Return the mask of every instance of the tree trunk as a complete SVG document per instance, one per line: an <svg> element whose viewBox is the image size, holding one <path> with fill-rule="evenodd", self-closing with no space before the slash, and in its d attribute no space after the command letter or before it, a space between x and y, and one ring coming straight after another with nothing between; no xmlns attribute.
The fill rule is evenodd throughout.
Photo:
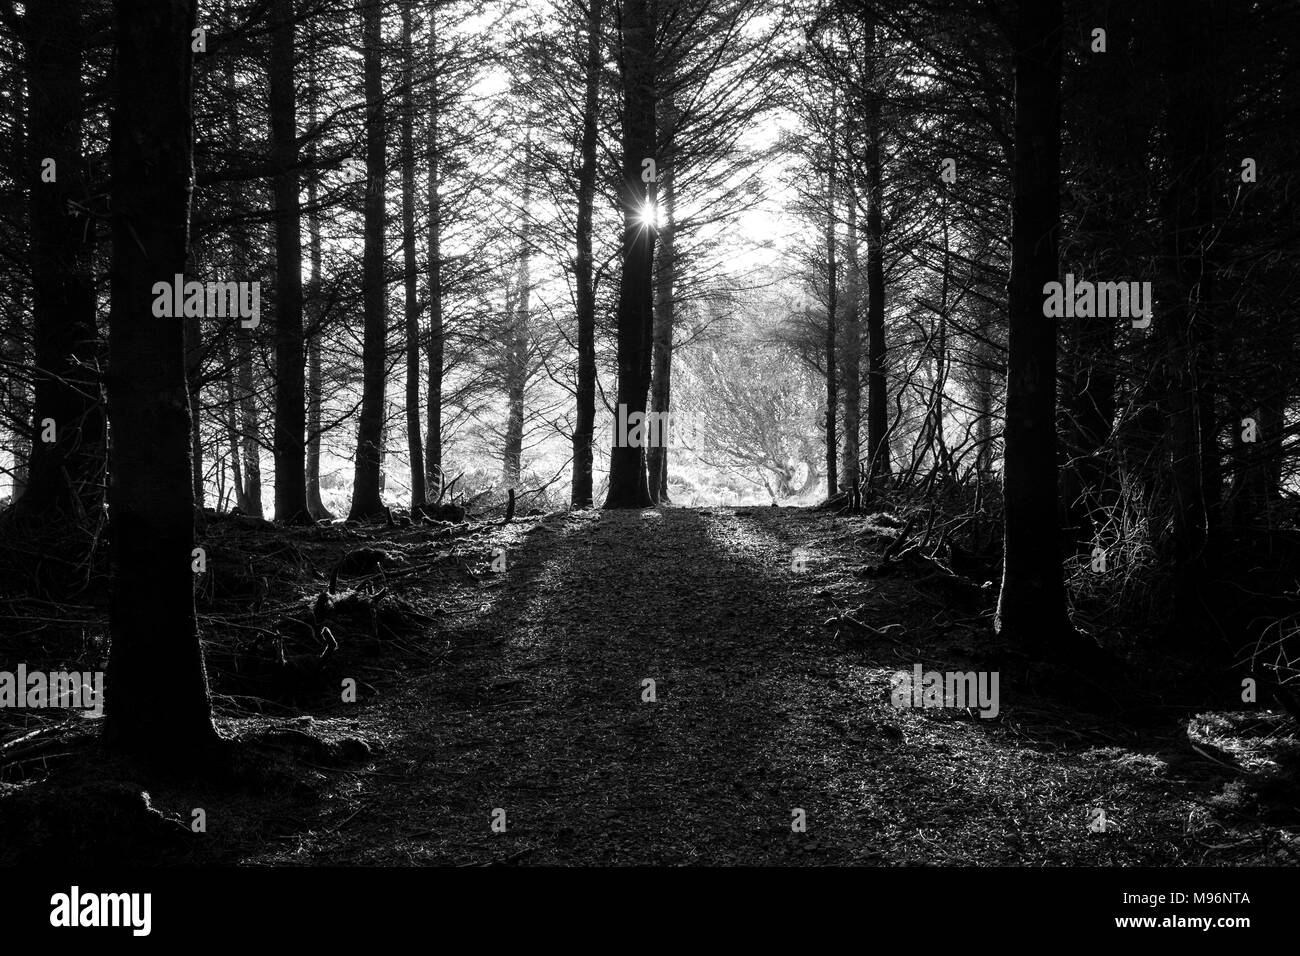
<svg viewBox="0 0 1300 956"><path fill-rule="evenodd" d="M951 241L947 206L946 201L941 207L943 252L942 260L937 334L930 339L938 347L930 348L934 359L934 379L925 428L925 447L930 453L937 474L946 479L952 477L951 457L947 448L944 430L945 418L945 393L948 376L948 342L949 290L951 283Z"/></svg>
<svg viewBox="0 0 1300 956"><path fill-rule="evenodd" d="M272 24L268 68L272 163L276 171L273 183L276 257L275 402L273 449L275 469L275 518L282 522L301 522L308 518L305 476L305 404L301 224L296 117L294 11L294 0L274 0L271 10Z"/></svg>
<svg viewBox="0 0 1300 956"><path fill-rule="evenodd" d="M868 108L867 149L867 200L866 219L867 253L868 415L867 431L868 475L873 486L890 475L892 468L888 437L888 395L885 362L885 300L883 258L883 160L881 146L881 105L879 95L873 95ZM874 50L874 23L868 26L868 35Z"/></svg>
<svg viewBox="0 0 1300 956"><path fill-rule="evenodd" d="M333 517L320 498L322 395L321 340L324 315L321 286L322 244L317 180L314 174L308 184L308 217L310 272L310 319L307 331L307 420L306 489L308 512L316 520ZM307 96L310 128L314 130L317 122L318 84L315 36L309 40ZM314 168L316 157L315 138L308 145L308 165Z"/></svg>
<svg viewBox="0 0 1300 956"><path fill-rule="evenodd" d="M592 236L595 183L597 172L597 122L599 85L601 65L600 42L602 0L589 0L583 129L580 149L581 161L578 177L577 213L575 236L575 267L577 343L577 358L571 503L574 508L587 508L593 504L593 453L596 379L594 275Z"/></svg>
<svg viewBox="0 0 1300 956"><path fill-rule="evenodd" d="M671 385L671 369L675 315L676 250L675 245L675 150L673 146L677 117L673 98L670 93L665 99L663 110L663 130L661 140L661 157L664 164L658 193L660 222L656 263L652 369L650 411L663 416L670 413ZM660 431L660 440L647 450L647 472L649 489L652 501L657 504L668 503L667 476L668 454L668 431ZM658 421L669 421L665 416Z"/></svg>
<svg viewBox="0 0 1300 956"><path fill-rule="evenodd" d="M976 368L974 374L974 402L977 416L975 432L978 449L976 456L976 471L981 481L991 480L993 473L994 451L994 439L992 430L994 411L994 365L998 358L993 347L979 341L975 347ZM981 307L978 313L976 332L983 338L987 338L993 324L985 307Z"/></svg>
<svg viewBox="0 0 1300 956"><path fill-rule="evenodd" d="M646 0L625 0L622 27L624 104L622 121L623 143L621 198L623 217L623 265L620 285L617 325L617 351L618 379L615 409L629 419L646 411L649 361L647 347L653 326L653 268L654 230L642 217L647 196L642 183L642 159L655 158L655 88L652 9ZM604 504L605 508L640 508L650 506L644 446L621 441L620 435L611 452L608 496Z"/></svg>
<svg viewBox="0 0 1300 956"><path fill-rule="evenodd" d="M29 429L33 421L31 393L26 382L15 375L5 378L0 384L5 394L6 407L11 409L11 421L19 424L12 428L10 449L12 454L11 489L10 503L16 503L26 491L31 449ZM23 70L14 69L9 72L8 94L18 110L18 116L12 127L12 135L5 151L9 177L13 183L22 182L29 173L25 122L28 109L26 91L28 86ZM19 366L30 364L31 360L20 328L14 328L12 335L0 339L0 357ZM16 62L22 62L23 44L19 36L10 36L5 51ZM20 287L12 290L13 306L20 315L26 312L25 295Z"/></svg>
<svg viewBox="0 0 1300 956"><path fill-rule="evenodd" d="M861 284L861 274L858 241L857 195L850 182L847 192L847 207L846 254L848 270L848 287L843 298L844 324L840 371L843 393L844 420L843 427L843 453L841 478L843 487L851 493L859 484L861 385L861 344L859 320L859 307Z"/></svg>
<svg viewBox="0 0 1300 956"><path fill-rule="evenodd" d="M28 84L27 132L33 314L36 375L34 402L35 439L31 442L27 489L16 512L46 521L59 511L69 520L100 511L103 502L104 426L99 383L86 372L97 364L96 304L92 263L94 224L88 218L89 185L82 147L84 105L82 88L84 28L81 6L76 0L45 0L27 5L24 19ZM54 181L46 182L46 160L52 160ZM53 421L52 442L46 423Z"/></svg>
<svg viewBox="0 0 1300 956"><path fill-rule="evenodd" d="M201 408L202 362L203 356L202 319L196 316L179 319L183 324L187 393L192 423L190 431L193 493L196 507L202 508L205 500Z"/></svg>
<svg viewBox="0 0 1300 956"><path fill-rule="evenodd" d="M260 458L261 450L259 416L254 386L253 341L256 330L242 327L242 323L232 320L232 333L237 340L240 432L242 442L244 483L237 493L237 504L245 514L263 518ZM249 254L249 240L245 223L239 216L243 215L245 203L238 185L230 186L230 202L236 218L231 227L231 269L234 277L248 274ZM227 132L232 150L240 150L242 137L241 119L233 98L227 106ZM234 90L236 81L234 57L225 57L223 68L226 88Z"/></svg>
<svg viewBox="0 0 1300 956"><path fill-rule="evenodd" d="M827 324L825 342L826 388L825 451L827 490L828 499L838 492L836 417L838 400L836 315L838 306L837 281L836 216L835 205L837 181L835 168L838 160L836 145L836 131L837 115L835 95L832 91L832 100L828 148L827 171L826 217L824 239L826 248L827 286L826 313Z"/></svg>
<svg viewBox="0 0 1300 956"><path fill-rule="evenodd" d="M1005 522L1004 571L995 627L1033 656L1059 649L1058 640L1069 633L1059 542L1055 416L1056 390L1056 327L1043 313L1044 284L1057 280L1060 213L1060 98L1062 26L1062 0L1021 0L1016 14L1013 188L1008 370L1004 468Z"/></svg>
<svg viewBox="0 0 1300 956"><path fill-rule="evenodd" d="M364 85L366 104L366 189L364 209L363 286L364 332L363 343L363 392L358 430L350 519L357 520L373 517L382 512L380 473L384 423L386 356L386 288L384 278L385 186L386 154L382 73L382 0L361 0Z"/></svg>
<svg viewBox="0 0 1300 956"><path fill-rule="evenodd" d="M428 258L429 330L426 365L428 408L425 445L425 475L428 492L433 497L441 491L443 480L441 431L442 417L442 390L445 336L442 302L441 251L442 212L439 180L440 158L438 154L438 118L439 112L436 51L437 40L436 19L438 2L431 2L428 11L429 25L428 54L430 69L434 71L430 84L428 116L428 173L427 196L429 221Z"/></svg>
<svg viewBox="0 0 1300 956"><path fill-rule="evenodd" d="M672 169L666 174L661 192L662 216L656 274L656 291L650 409L660 415L660 422L669 420L661 416L670 414L671 396L671 366L673 353L675 262ZM668 503L668 433L663 431L657 444L647 450L647 471L649 489L653 503Z"/></svg>
<svg viewBox="0 0 1300 956"><path fill-rule="evenodd" d="M521 473L527 370L528 330L531 286L529 218L531 214L531 179L532 155L531 134L527 134L523 162L523 190L522 201L523 217L520 229L520 242L513 306L507 306L505 380L507 399L507 415L503 461L503 481L510 488L518 485Z"/></svg>
<svg viewBox="0 0 1300 956"><path fill-rule="evenodd" d="M10 449L12 458L10 504L18 502L25 493L31 442L25 428L32 418L30 394L25 383L16 377L10 377L0 384L0 388L4 393L5 407L11 409L13 421L25 423L22 427L14 427L10 435ZM18 335L0 338L0 357L20 367L28 362L22 340ZM16 302L21 304L21 293L15 293Z"/></svg>
<svg viewBox="0 0 1300 956"><path fill-rule="evenodd" d="M402 211L403 241L405 341L406 357L405 395L408 455L411 475L411 507L413 512L426 502L425 465L420 419L420 347L418 287L415 222L414 81L414 66L411 0L407 0L401 7L402 26L403 84L401 127Z"/></svg>
<svg viewBox="0 0 1300 956"><path fill-rule="evenodd" d="M239 399L237 394L233 375L227 375L226 380L226 394L225 421L227 440L230 450L231 475L236 507L245 513L249 512L249 503L246 497L240 460L241 452L241 444L239 426ZM235 368L230 341L227 336L224 340L224 360L227 368Z"/></svg>
<svg viewBox="0 0 1300 956"><path fill-rule="evenodd" d="M110 532L113 571L110 610L111 654L108 667L104 735L110 745L153 758L192 759L216 743L192 594L193 500L182 324L176 319L157 319L152 313L153 285L185 271L192 176L191 33L196 21L196 0L118 0L116 7L116 91L111 134L112 231L109 393L112 433Z"/></svg>

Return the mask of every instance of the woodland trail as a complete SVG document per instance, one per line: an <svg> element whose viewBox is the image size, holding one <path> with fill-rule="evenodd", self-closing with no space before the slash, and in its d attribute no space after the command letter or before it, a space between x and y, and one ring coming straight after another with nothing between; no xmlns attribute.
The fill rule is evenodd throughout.
<svg viewBox="0 0 1300 956"><path fill-rule="evenodd" d="M488 577L476 597L449 611L435 638L448 652L438 669L404 678L369 703L354 727L382 744L372 769L346 774L312 825L281 837L242 862L384 864L1074 864L1188 862L1185 829L1193 792L1213 783L1198 766L1180 774L1168 740L1154 742L1040 700L1003 680L1000 719L936 710L896 710L889 704L889 676L916 663L940 670L976 668L985 633L970 612L899 577L864 580L859 573L872 528L824 513L787 509L668 509L577 514L553 526L509 527L508 571ZM899 623L888 638L837 633L823 624L836 607L856 606L858 618L877 627ZM1091 807L1104 806L1113 824L1104 835L1088 828ZM791 832L796 807L806 812L807 832ZM505 809L505 833L490 829L495 809ZM794 548L806 549L806 569L791 568ZM655 703L642 701L645 679L655 680Z"/></svg>

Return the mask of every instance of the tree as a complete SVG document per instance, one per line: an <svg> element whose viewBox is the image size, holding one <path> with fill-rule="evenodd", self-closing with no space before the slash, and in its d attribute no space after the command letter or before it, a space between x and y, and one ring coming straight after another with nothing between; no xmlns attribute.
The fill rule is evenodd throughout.
<svg viewBox="0 0 1300 956"><path fill-rule="evenodd" d="M407 438L411 479L411 507L413 512L427 501L423 441L420 429L420 349L418 285L415 215L415 182L416 176L414 138L415 114L415 77L412 29L412 0L406 0L401 7L403 75L401 115L402 235L404 275L404 300L406 367L405 393Z"/></svg>
<svg viewBox="0 0 1300 956"><path fill-rule="evenodd" d="M365 132L365 188L362 292L364 307L363 358L363 394L357 437L353 492L349 519L360 520L382 513L380 477L385 402L387 317L384 266L386 155L384 103L382 76L382 0L361 0L364 89L366 105Z"/></svg>
<svg viewBox="0 0 1300 956"><path fill-rule="evenodd" d="M670 412L672 346L675 321L676 271L675 173L676 159L674 144L676 116L675 97L670 94L664 97L661 113L661 160L664 167L658 189L659 242L656 263L653 344L650 407L652 412L662 414ZM654 504L666 503L668 499L667 480L668 443L660 441L647 450L647 472L650 495Z"/></svg>
<svg viewBox="0 0 1300 956"><path fill-rule="evenodd" d="M829 132L828 130L824 237L825 235L827 291L825 346L825 364L826 382L825 443L827 490L828 498L836 494L839 487L837 464L838 442L836 432L836 415L839 385L837 366L837 313L839 306L837 283L838 276L836 222L836 199L838 186L836 170L837 158L836 139L837 106L835 94L832 92Z"/></svg>
<svg viewBox="0 0 1300 956"><path fill-rule="evenodd" d="M320 499L320 484L322 412L322 345L324 309L322 299L322 261L323 257L318 177L312 176L308 183L308 220L310 275L309 282L311 308L307 348L307 409L306 490L309 513L313 519L333 517ZM319 83L317 43L313 35L309 40L307 92L308 124L314 133L318 120ZM308 165L315 165L317 150L314 135L307 149ZM238 458L232 449L232 460L237 466Z"/></svg>
<svg viewBox="0 0 1300 956"><path fill-rule="evenodd" d="M296 117L294 14L293 0L274 0L271 12L273 18L268 66L269 96L274 184L276 266L275 387L275 416L273 444L275 468L275 515L277 520L293 522L308 518L305 472L305 396L301 228Z"/></svg>
<svg viewBox="0 0 1300 956"><path fill-rule="evenodd" d="M192 178L191 32L196 23L196 0L116 0L116 92L112 122L111 165L112 170L110 312L108 394L112 431L109 498L112 575L110 614L111 652L108 664L104 735L110 745L152 757L191 757L217 743L192 595L193 495L189 439L191 423L186 387L182 322L152 315L153 286L185 271Z"/></svg>
<svg viewBox="0 0 1300 956"><path fill-rule="evenodd" d="M621 36L623 57L622 180L620 193L623 217L622 267L617 320L617 350L618 376L616 404L630 418L646 411L649 380L649 341L653 325L653 275L654 229L646 213L649 201L641 178L649 169L642 161L655 159L654 20L648 0L627 0L624 5ZM640 508L650 506L644 447L618 442L611 449L609 488L604 508Z"/></svg>
<svg viewBox="0 0 1300 956"><path fill-rule="evenodd" d="M587 37L575 235L574 281L576 286L577 361L571 502L575 508L591 507L593 501L592 478L596 380L594 267L593 258L593 216L597 167L597 132L601 54L602 0L588 0Z"/></svg>
<svg viewBox="0 0 1300 956"><path fill-rule="evenodd" d="M1057 279L1060 218L1060 98L1062 25L1062 0L1020 0L1015 17L1015 101L1008 372L1004 472L1005 517L1004 572L995 621L996 629L1033 653L1052 650L1054 640L1069 632L1059 541L1055 413L1056 403L1056 327L1043 313L1043 287Z"/></svg>
<svg viewBox="0 0 1300 956"><path fill-rule="evenodd" d="M873 61L867 68L872 74L866 93L866 223L867 255L868 413L867 432L868 478L873 485L889 474L891 469L888 435L888 392L885 368L885 289L883 212L882 93L878 79L879 67ZM877 28L875 17L868 16L864 25L866 58L872 60L880 48L876 38Z"/></svg>
<svg viewBox="0 0 1300 956"><path fill-rule="evenodd" d="M95 230L90 214L87 162L82 155L83 119L83 52L87 27L81 3L74 0L54 0L27 6L24 36L28 77L27 170L30 195L30 251L36 370L34 410L35 439L32 443L27 492L20 498L19 514L47 521L57 512L73 522L99 511L103 500L104 432L98 382L92 373L98 350L92 258Z"/></svg>

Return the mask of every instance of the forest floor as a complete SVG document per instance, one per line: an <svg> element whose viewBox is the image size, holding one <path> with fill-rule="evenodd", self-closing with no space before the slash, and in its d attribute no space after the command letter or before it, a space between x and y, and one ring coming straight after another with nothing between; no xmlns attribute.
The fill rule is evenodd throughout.
<svg viewBox="0 0 1300 956"><path fill-rule="evenodd" d="M445 535L416 529L373 530L336 542L321 531L232 532L212 549L272 554L291 546L295 562L318 569L298 583L304 602L323 587L325 556L362 542L398 553L403 571L383 576L387 618L336 622L339 650L318 693L295 715L233 711L238 694L218 695L221 728L294 756L260 772L257 783L150 780L150 809L186 836L164 860L264 864L841 864L1296 864L1300 823L1295 788L1276 766L1295 755L1294 725L1263 709L1203 713L1152 688L1104 688L1068 671L1026 664L989 635L994 585L910 572L875 573L899 523L890 515L846 516L804 508L668 509L533 515L449 544ZM925 671L999 671L998 713L892 706L890 677L918 666ZM64 771L64 788L91 773L140 781L143 772L104 755ZM349 676L362 688L359 703L338 702L337 686ZM195 807L204 808L207 831L194 842L189 825ZM224 687L222 656L207 648L215 687Z"/></svg>

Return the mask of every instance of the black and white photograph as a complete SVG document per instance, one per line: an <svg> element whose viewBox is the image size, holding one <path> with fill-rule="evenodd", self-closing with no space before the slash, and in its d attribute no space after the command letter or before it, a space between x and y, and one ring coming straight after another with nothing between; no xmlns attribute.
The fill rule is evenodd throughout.
<svg viewBox="0 0 1300 956"><path fill-rule="evenodd" d="M523 923L525 899L574 929L618 899L634 933L664 906L763 935L779 909L807 907L808 933L893 917L925 935L936 912L1027 930L1237 945L1295 923L1282 888L1300 867L1300 0L0 0L0 921L7 943L80 931L85 942L151 937L185 945L218 938L343 945L330 920L428 928Z"/></svg>

